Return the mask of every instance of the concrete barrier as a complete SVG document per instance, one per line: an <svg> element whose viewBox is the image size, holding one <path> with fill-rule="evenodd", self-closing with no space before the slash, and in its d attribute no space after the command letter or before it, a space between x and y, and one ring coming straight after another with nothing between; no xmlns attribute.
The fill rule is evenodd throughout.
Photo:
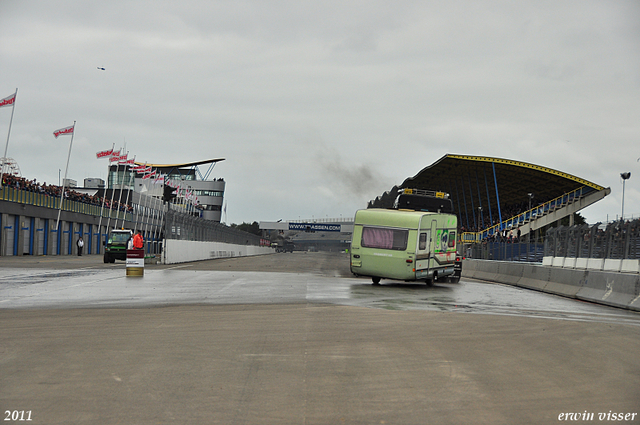
<svg viewBox="0 0 640 425"><path fill-rule="evenodd" d="M637 298L640 293L640 276L633 274L616 273L595 271L588 271L588 277L576 295L577 298L598 303L609 305L622 308L630 308L632 303ZM640 310L640 306L632 309Z"/></svg>
<svg viewBox="0 0 640 425"><path fill-rule="evenodd" d="M617 307L640 311L640 273L625 273L609 271L591 270L584 268L573 269L540 265L528 263L516 263L486 260L465 259L463 263L462 276L517 286ZM638 263L629 262L627 267L633 269ZM601 265L605 262L599 259Z"/></svg>
<svg viewBox="0 0 640 425"><path fill-rule="evenodd" d="M625 260L621 260L621 266L620 270L621 272L630 273L639 273L640 271L640 260L635 260L623 259Z"/></svg>
<svg viewBox="0 0 640 425"><path fill-rule="evenodd" d="M575 268L576 260L578 259L571 257L565 257L564 260L562 267L565 268L573 269Z"/></svg>
<svg viewBox="0 0 640 425"><path fill-rule="evenodd" d="M612 259L590 258L555 257L554 257L544 257L542 266L582 269L613 272L636 273L640 273L640 260L634 259Z"/></svg>
<svg viewBox="0 0 640 425"><path fill-rule="evenodd" d="M588 258L587 261L587 268L593 270L602 270L604 263L604 259L598 258Z"/></svg>
<svg viewBox="0 0 640 425"><path fill-rule="evenodd" d="M588 258L576 258L575 264L575 268L578 269L587 269L588 265Z"/></svg>
<svg viewBox="0 0 640 425"><path fill-rule="evenodd" d="M549 281L550 271L552 268L535 264L526 264L523 269L523 275L517 284L517 286L536 290L543 291Z"/></svg>
<svg viewBox="0 0 640 425"><path fill-rule="evenodd" d="M483 260L473 260L476 262L474 276L475 279L485 280L492 281L499 281L496 277L500 275L499 269L501 263L503 263L499 261ZM463 272L464 270L464 263L463 265Z"/></svg>
<svg viewBox="0 0 640 425"><path fill-rule="evenodd" d="M517 285L523 277L524 269L527 264L520 262L502 262L499 266L499 282L513 285Z"/></svg>
<svg viewBox="0 0 640 425"><path fill-rule="evenodd" d="M584 283L589 272L590 271L584 270L551 268L548 282L544 289L547 292L568 297L574 298Z"/></svg>
<svg viewBox="0 0 640 425"><path fill-rule="evenodd" d="M463 264L462 275L469 278L476 278L475 275L477 264L480 262L475 260L471 261L467 261L467 259L463 260Z"/></svg>
<svg viewBox="0 0 640 425"><path fill-rule="evenodd" d="M204 242L166 239L164 245L162 257L165 264L172 264L185 262L207 260L211 259L270 254L275 252L273 248L248 245L240 245L217 242Z"/></svg>
<svg viewBox="0 0 640 425"><path fill-rule="evenodd" d="M622 260L618 259L605 259L604 262L602 270L607 271L619 272L621 267Z"/></svg>

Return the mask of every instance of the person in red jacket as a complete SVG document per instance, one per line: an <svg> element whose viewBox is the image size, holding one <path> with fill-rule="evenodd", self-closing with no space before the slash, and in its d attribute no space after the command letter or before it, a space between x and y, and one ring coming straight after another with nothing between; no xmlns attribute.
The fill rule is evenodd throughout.
<svg viewBox="0 0 640 425"><path fill-rule="evenodd" d="M140 230L139 229L133 239L133 248L136 249L143 249L143 244L144 244L142 235L141 234Z"/></svg>

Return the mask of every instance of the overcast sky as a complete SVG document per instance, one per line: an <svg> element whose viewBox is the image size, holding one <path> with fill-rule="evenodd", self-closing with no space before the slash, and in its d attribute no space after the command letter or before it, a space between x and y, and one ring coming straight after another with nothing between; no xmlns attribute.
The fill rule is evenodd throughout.
<svg viewBox="0 0 640 425"><path fill-rule="evenodd" d="M625 215L640 215L640 1L282 1L70 1L0 1L0 99L19 89L7 155L18 161L23 177L56 184L65 166L70 136L55 139L52 132L77 122L68 176L81 184L86 177L107 178L107 162L95 158L96 151L124 145L139 162L174 163L224 157L210 177L226 179L227 223L350 216L369 201L449 153L508 158L550 167L611 188L613 194L582 212L589 222L611 220L621 213L622 189L621 172L632 172L625 189ZM0 140L5 143L12 108L0 108Z"/></svg>

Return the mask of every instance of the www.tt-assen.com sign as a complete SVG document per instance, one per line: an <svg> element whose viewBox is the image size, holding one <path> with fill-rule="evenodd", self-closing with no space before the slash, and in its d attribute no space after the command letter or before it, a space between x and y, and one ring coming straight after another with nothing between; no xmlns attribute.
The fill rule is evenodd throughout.
<svg viewBox="0 0 640 425"><path fill-rule="evenodd" d="M307 230L312 231L319 231L340 232L341 230L341 225L337 224L329 224L307 223L289 223L289 230L298 230L303 231Z"/></svg>

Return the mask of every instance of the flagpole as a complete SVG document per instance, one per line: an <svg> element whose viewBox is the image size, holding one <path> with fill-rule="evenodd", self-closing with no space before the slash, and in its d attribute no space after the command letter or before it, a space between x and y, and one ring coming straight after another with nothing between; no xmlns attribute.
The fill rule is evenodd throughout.
<svg viewBox="0 0 640 425"><path fill-rule="evenodd" d="M129 196L131 192L131 190L130 185L129 188L127 192L127 196L125 202L125 213L123 217L122 227L124 228L124 224L128 208ZM131 180L133 176L133 170L132 170L130 165L128 164L124 166L129 168L129 179L128 183L131 184ZM133 190L135 190L135 180L134 182L134 186ZM135 164L135 154L133 160ZM135 229L135 223L134 225L134 231Z"/></svg>
<svg viewBox="0 0 640 425"><path fill-rule="evenodd" d="M160 228L161 223L160 219L161 215L160 213L156 218L155 213L151 221L154 228L153 236L155 244L154 249L154 254L158 253L158 239ZM152 208L156 210L157 201L154 197L152 200L154 204ZM163 182L162 185L162 194L164 190L165 177L161 174ZM163 211L163 206L161 202L161 207Z"/></svg>
<svg viewBox="0 0 640 425"><path fill-rule="evenodd" d="M119 165L117 165L117 168L115 176L114 187L111 188L112 191L111 196L109 207L109 217L107 223L107 234L108 234L110 227L110 223L112 215L115 187L117 180L117 175L119 171ZM111 162L109 164L109 171L110 173ZM108 187L108 182L107 185Z"/></svg>
<svg viewBox="0 0 640 425"><path fill-rule="evenodd" d="M114 197L115 187L117 184L117 180L119 169L119 162L116 162L117 166L114 182L114 184L112 188L111 198L109 208L109 218L107 224L107 232L109 231L110 227L110 223L112 214ZM110 158L109 167L109 173L110 171L111 164L111 160ZM118 152L119 157L122 150L122 147ZM117 227L117 222L116 225Z"/></svg>
<svg viewBox="0 0 640 425"><path fill-rule="evenodd" d="M10 119L10 122L8 130L8 134L4 152L3 161L2 165L1 163L2 168L0 172L0 188L2 187L3 183L4 168L8 150L8 147L11 129L13 116L14 114L15 105L17 98L17 94L18 88L16 88L16 90L14 94L14 99L12 105L12 111Z"/></svg>
<svg viewBox="0 0 640 425"><path fill-rule="evenodd" d="M103 188L102 204L101 205L100 216L98 228L98 244L97 251L99 254L101 243L100 245L101 235L101 224L102 222L104 209L107 186L108 185L104 185ZM108 173L107 175L107 180L108 178Z"/></svg>
<svg viewBox="0 0 640 425"><path fill-rule="evenodd" d="M161 212L159 219L158 217L158 226L157 228L158 234L156 238L158 241L162 235L163 235L165 214L165 207L164 203L161 198L160 200L160 204ZM166 181L165 179L165 183L166 185Z"/></svg>
<svg viewBox="0 0 640 425"><path fill-rule="evenodd" d="M140 230L141 230L144 237L146 238L147 236L147 229L149 221L147 215L147 219L146 220L144 214L143 217L143 225L141 222L140 226ZM150 192L150 186L147 186L147 192ZM154 178L154 182L150 184L152 184L154 186L155 186L155 175ZM149 180L151 179L146 179Z"/></svg>
<svg viewBox="0 0 640 425"><path fill-rule="evenodd" d="M123 172L123 177L119 194L118 203L118 210L117 210L115 226L117 227L122 198L122 192L124 188L126 169L124 169ZM119 172L119 168L120 162L118 162L118 174ZM123 224L122 228L124 228L124 217L123 220ZM126 155L128 159L128 150Z"/></svg>
<svg viewBox="0 0 640 425"><path fill-rule="evenodd" d="M134 233L137 232L140 213L140 208L141 204L140 204L142 193L143 193L141 188L139 197L138 206L136 213L135 223L134 228ZM144 218L144 204L142 204L143 214L143 220ZM144 182L142 182L144 189ZM146 166L146 161L145 163L145 168ZM148 187L147 190L148 192Z"/></svg>
<svg viewBox="0 0 640 425"><path fill-rule="evenodd" d="M147 228L153 226L153 221L149 219L152 217L147 216L147 220L144 222L143 233L144 235L148 235ZM154 175L152 185L153 183L153 192L155 192L156 187L158 178ZM153 196L150 196L150 210L151 208L151 201L153 201ZM161 173L160 171L160 175L162 175ZM158 171L157 169L156 172Z"/></svg>
<svg viewBox="0 0 640 425"><path fill-rule="evenodd" d="M62 183L61 196L58 213L57 221L56 225L56 229L58 233L58 238L60 237L59 230L59 224L62 205L64 195L64 191L65 183L67 178L68 168L73 139L74 138L76 121L74 121L69 148L65 171L65 176Z"/></svg>
<svg viewBox="0 0 640 425"><path fill-rule="evenodd" d="M101 232L101 225L103 217L103 213L104 209L106 194L108 183L109 169L108 167L107 178L107 183L103 188L102 206L101 207L99 223L98 228L98 244L97 251L99 254L100 250L100 240L102 235ZM111 150L111 154L113 154L113 150L115 147L115 143L113 143L112 146Z"/></svg>

